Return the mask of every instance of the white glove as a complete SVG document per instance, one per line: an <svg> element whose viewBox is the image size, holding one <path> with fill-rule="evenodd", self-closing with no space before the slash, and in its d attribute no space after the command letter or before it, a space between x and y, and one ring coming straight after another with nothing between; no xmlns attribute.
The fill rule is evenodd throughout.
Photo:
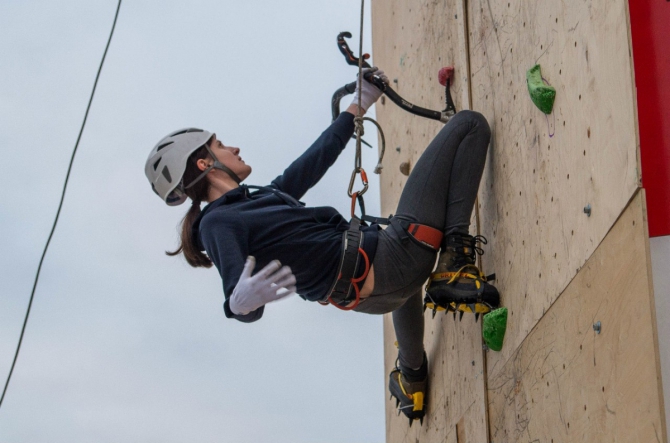
<svg viewBox="0 0 670 443"><path fill-rule="evenodd" d="M370 82L358 78L357 85L354 95L354 99L352 104L358 105L358 99L360 94L361 100L361 107L366 111L381 97L382 91ZM363 76L369 72L373 72L375 76L380 77L384 83L388 84L389 80L382 70L380 70L376 67L362 69Z"/></svg>
<svg viewBox="0 0 670 443"><path fill-rule="evenodd" d="M253 276L251 274L256 264L255 257L249 256L246 262L239 280L229 300L229 306L232 312L237 315L245 315L272 301L277 300L291 293L295 292L296 279L291 270L288 266L282 266L278 260L273 261Z"/></svg>

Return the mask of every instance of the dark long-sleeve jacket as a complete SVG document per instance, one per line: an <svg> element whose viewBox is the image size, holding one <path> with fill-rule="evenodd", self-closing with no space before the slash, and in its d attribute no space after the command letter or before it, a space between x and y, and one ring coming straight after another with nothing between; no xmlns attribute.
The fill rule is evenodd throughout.
<svg viewBox="0 0 670 443"><path fill-rule="evenodd" d="M336 160L353 134L354 128L353 115L345 112L297 159L269 185L253 192L245 185L230 191L205 207L193 227L193 240L207 253L222 277L225 297L224 310L226 316L245 322L252 322L260 319L264 310L264 306L246 315L236 315L229 309L229 300L241 274L247 257L252 254L256 259L256 272L275 259L292 269L297 281L297 293L306 300L314 301L323 300L335 280L341 252L342 233L350 227L348 221L332 207L307 207L298 201L307 191L319 181ZM374 257L377 244L377 225L363 228L365 233L363 248L371 261Z"/></svg>

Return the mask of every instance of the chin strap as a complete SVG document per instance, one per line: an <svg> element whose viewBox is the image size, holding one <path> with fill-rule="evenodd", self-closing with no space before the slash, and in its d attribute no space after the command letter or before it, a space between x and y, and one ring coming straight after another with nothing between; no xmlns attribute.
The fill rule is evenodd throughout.
<svg viewBox="0 0 670 443"><path fill-rule="evenodd" d="M222 164L214 155L210 149L209 145L205 144L204 146L210 155L214 160L214 163L206 169L193 181L188 185L183 188L185 189L189 189L204 178L212 169L218 169L228 174L238 185L241 183L241 179L229 168Z"/></svg>

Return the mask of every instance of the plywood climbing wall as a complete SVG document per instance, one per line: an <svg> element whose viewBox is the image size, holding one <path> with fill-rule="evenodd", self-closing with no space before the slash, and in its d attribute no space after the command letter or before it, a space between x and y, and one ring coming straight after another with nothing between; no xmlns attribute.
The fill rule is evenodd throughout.
<svg viewBox="0 0 670 443"><path fill-rule="evenodd" d="M452 92L458 109L473 109L484 114L492 127L492 139L479 198L480 230L489 240L483 262L486 273L495 272L504 303L510 310L508 333L502 353L482 352L480 328L471 321L455 323L444 316L432 321L427 314L426 346L432 371L427 420L423 428L408 429L406 419L395 417L395 404L387 402L387 442L400 441L521 441L534 434L541 441L581 441L592 432L586 425L596 423L602 440L636 430L645 435L664 427L656 330L652 288L650 284L645 210L640 201L639 144L627 0L512 1L464 0L391 0L373 3L373 61L388 73L396 90L410 101L431 108L443 108L442 90L435 78L440 67L454 64L456 77ZM382 212L393 213L406 178L398 169L402 162L411 166L442 125L409 115L388 101L377 104L377 113L387 135L387 158L382 180ZM544 80L558 90L553 114L546 116L529 99L525 71L540 63ZM609 300L616 296L623 304L632 289L623 275L637 278L635 322L625 317L623 306ZM391 320L385 318L385 366L389 372L396 357ZM604 317L612 329L585 340L594 320L588 315ZM632 258L620 251L635 253L635 273L628 270ZM652 425L623 424L639 417ZM638 341L646 344L628 352L620 345L633 346ZM622 422L612 427L612 410ZM545 345L552 339L562 342L552 348ZM592 392L594 382L606 391ZM665 431L658 430L659 442L665 439Z"/></svg>
<svg viewBox="0 0 670 443"><path fill-rule="evenodd" d="M441 67L452 65L456 68L452 95L458 109L469 109L469 77L467 69L467 38L464 6L462 0L433 1L429 0L372 2L373 42L373 62L385 70L392 82L392 86L404 97L415 104L433 109L444 109L444 88L438 84L437 73ZM432 388L428 397L427 414L423 427L417 426L410 428L404 415L396 416L395 403L387 399L387 441L400 442L443 442L485 441L487 437L485 374L480 329L471 316L459 324L443 314L433 319L426 313L426 350L428 354ZM410 170L427 145L442 127L441 123L413 116L399 109L388 99L377 103L377 116L384 129L388 144L381 181L382 214L394 213L407 177L399 171L401 163L408 163ZM391 316L387 315L384 322L385 336L385 367L387 375L393 367L397 354Z"/></svg>
<svg viewBox="0 0 670 443"><path fill-rule="evenodd" d="M543 2L470 0L469 7L473 108L483 113L492 127L493 141L481 190L482 231L492 242L484 263L498 274L497 284L510 311L511 320L504 350L490 358L489 371L492 375L519 345L595 250L636 191L639 181L632 61L629 46L627 2L607 0ZM553 114L547 118L529 99L525 73L536 63L541 64L543 77L558 90ZM583 211L588 205L591 209L590 217Z"/></svg>
<svg viewBox="0 0 670 443"><path fill-rule="evenodd" d="M600 245L540 322L506 363L489 381L489 408L491 420L491 441L587 442L592 441L661 442L666 434L661 414L662 396L658 365L658 350L653 301L650 297L652 282L647 266L649 251L648 240L645 235L645 214L643 193L639 192Z"/></svg>

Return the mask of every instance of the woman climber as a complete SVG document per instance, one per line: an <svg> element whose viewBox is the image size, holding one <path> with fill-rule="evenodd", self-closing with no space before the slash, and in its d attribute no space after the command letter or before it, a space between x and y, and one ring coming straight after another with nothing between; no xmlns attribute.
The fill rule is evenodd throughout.
<svg viewBox="0 0 670 443"><path fill-rule="evenodd" d="M396 367L390 374L389 389L410 421L423 418L428 366L423 344L424 326L422 288L434 269L437 251L442 251L426 292L425 304L432 309L479 313L499 306L499 293L486 279L475 265L476 255L484 253L478 245L487 241L482 237L469 235L469 224L485 162L491 131L484 117L476 112L462 111L453 116L426 149L412 171L402 192L397 211L386 230L374 223L367 226L354 219L350 223L332 207L307 207L298 200L321 179L353 136L360 95L361 114L371 107L382 94L371 82L359 80L353 102L307 150L266 187L254 187L241 184L253 169L242 160L239 148L224 145L214 134L194 127L174 132L161 140L152 150L146 163L145 172L154 190L168 205L176 206L191 198L191 205L182 222L180 247L169 255L182 254L192 267L216 266L223 280L225 316L245 323L261 319L266 304L296 291L303 299L370 314L391 313L399 349ZM371 68L377 78L389 83L383 71ZM201 212L201 202L209 203Z"/></svg>

